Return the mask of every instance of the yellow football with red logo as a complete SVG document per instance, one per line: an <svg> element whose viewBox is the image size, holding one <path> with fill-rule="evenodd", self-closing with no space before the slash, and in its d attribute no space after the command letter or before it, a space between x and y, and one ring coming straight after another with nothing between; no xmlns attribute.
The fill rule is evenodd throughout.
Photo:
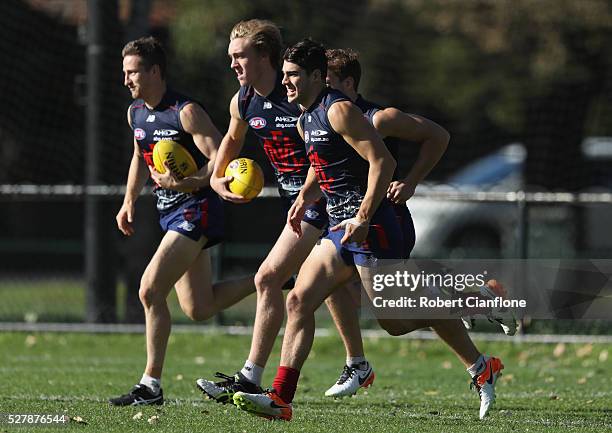
<svg viewBox="0 0 612 433"><path fill-rule="evenodd" d="M160 140L155 145L153 151L153 160L155 168L159 173L165 173L166 169L163 162L167 162L170 169L179 179L182 179L193 174L197 171L197 165L191 154L180 144L171 140Z"/></svg>
<svg viewBox="0 0 612 433"><path fill-rule="evenodd" d="M256 161L248 158L238 158L231 161L228 165L225 171L225 176L232 176L233 178L229 185L230 191L247 199L255 198L262 190L264 183L264 177L262 169Z"/></svg>

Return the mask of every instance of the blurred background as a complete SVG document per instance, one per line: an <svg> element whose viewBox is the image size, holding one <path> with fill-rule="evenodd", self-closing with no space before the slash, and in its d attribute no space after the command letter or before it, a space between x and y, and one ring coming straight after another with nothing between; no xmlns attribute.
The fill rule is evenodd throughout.
<svg viewBox="0 0 612 433"><path fill-rule="evenodd" d="M228 36L233 25L241 19L264 18L277 22L288 45L308 35L331 47L350 47L360 52L363 71L360 91L366 98L435 120L452 134L447 154L408 204L418 229L414 257L441 258L612 258L612 0L355 0L351 2L255 0L4 0L0 6L0 50L3 56L0 79L0 322L75 322L142 323L143 316L137 293L140 276L161 238L152 196L144 195L138 204L135 237L124 239L114 225L133 148L125 113L131 98L122 84L121 47L129 40L152 33L168 48L170 86L201 101L222 133L228 125L228 102L239 87L227 59ZM285 218L274 192L272 171L256 141L249 136L242 153L259 161L266 172L266 194L247 205L227 205L227 241L214 250L215 279L230 278L256 271L281 229ZM546 323L525 328L537 331L608 333L611 323ZM252 324L255 300L253 296L213 320L222 324ZM418 146L407 142L401 148L399 167L405 173L417 155ZM174 321L188 322L171 297Z"/></svg>

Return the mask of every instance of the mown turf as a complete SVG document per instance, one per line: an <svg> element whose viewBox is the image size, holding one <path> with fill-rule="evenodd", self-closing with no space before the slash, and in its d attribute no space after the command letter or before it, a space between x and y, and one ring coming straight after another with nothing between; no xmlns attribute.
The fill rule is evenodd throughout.
<svg viewBox="0 0 612 433"><path fill-rule="evenodd" d="M217 371L231 373L240 367L248 351L249 341L247 337L192 334L176 334L171 337L163 383L167 402L162 408L114 408L106 403L107 398L126 392L139 378L144 364L144 339L142 335L39 334L3 333L0 337L0 413L56 413L82 418L83 424L73 421L61 431L118 432L141 431L185 432L257 432L261 431L340 432L457 432L560 431L600 432L612 429L612 345L561 345L539 344L479 343L483 351L501 356L506 366L505 374L498 384L498 402L488 420L478 421L478 395L469 390L467 373L440 342L384 338L366 340L366 351L376 370L377 378L373 387L352 398L331 401L322 394L339 374L344 357L340 340L336 338L318 338L303 371L294 407L294 420L290 422L271 422L248 415L231 406L225 406L204 400L194 386L196 377L211 377ZM279 358L277 345L264 381L269 385ZM7 425L0 425L0 431L16 431ZM38 428L34 431L58 431L54 428Z"/></svg>

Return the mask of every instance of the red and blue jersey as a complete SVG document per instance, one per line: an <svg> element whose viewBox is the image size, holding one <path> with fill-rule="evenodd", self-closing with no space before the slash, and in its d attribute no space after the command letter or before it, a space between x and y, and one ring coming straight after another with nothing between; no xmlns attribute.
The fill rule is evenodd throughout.
<svg viewBox="0 0 612 433"><path fill-rule="evenodd" d="M248 123L250 128L258 138L275 172L281 197L292 198L296 196L303 185L309 168L308 159L304 148L304 144L297 130L297 121L301 112L297 104L289 103L286 94L286 89L277 78L276 86L268 96L259 95L252 86L242 86L239 91L238 100L238 107L241 118Z"/></svg>
<svg viewBox="0 0 612 433"><path fill-rule="evenodd" d="M301 115L300 122L303 131L307 154L311 164L315 171L320 186L327 200L327 210L332 225L356 215L366 191L369 165L344 138L333 129L328 118L328 111L334 103L342 101L350 101L344 94L336 90L325 88L310 107Z"/></svg>
<svg viewBox="0 0 612 433"><path fill-rule="evenodd" d="M189 98L172 90L168 89L157 106L150 110L141 99L135 100L130 107L131 125L135 139L147 164L153 167L153 149L158 140L168 139L179 143L191 154L199 169L209 161L196 146L191 135L184 130L180 120L180 110L189 103L196 102ZM157 197L157 207L160 212L165 212L186 201L195 195L197 196L205 194L210 187L206 187L192 194L166 189L156 186L154 192Z"/></svg>

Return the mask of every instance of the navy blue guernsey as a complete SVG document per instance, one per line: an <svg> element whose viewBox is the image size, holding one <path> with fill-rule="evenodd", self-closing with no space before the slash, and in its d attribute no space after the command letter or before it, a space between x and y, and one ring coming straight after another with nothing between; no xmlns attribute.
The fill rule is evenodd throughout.
<svg viewBox="0 0 612 433"><path fill-rule="evenodd" d="M373 102L366 100L360 95L359 95L354 103L359 107L370 124L374 127L374 115L379 111L385 108ZM399 141L397 138L389 137L383 137L386 146L395 160L399 162ZM397 166L393 175L393 180L399 180Z"/></svg>
<svg viewBox="0 0 612 433"><path fill-rule="evenodd" d="M303 130L307 153L311 164L315 171L320 186L327 200L327 210L330 217L330 224L335 224L342 220L354 217L359 209L367 188L367 183L369 163L360 156L353 147L348 144L341 135L334 130L328 119L328 110L334 103L342 101L350 101L344 94L336 90L325 88L313 104L305 111L300 119L300 124Z"/></svg>
<svg viewBox="0 0 612 433"><path fill-rule="evenodd" d="M168 89L157 106L153 109L149 109L141 99L135 100L130 107L131 126L136 140L148 166L153 166L152 151L157 141L164 139L169 139L179 143L187 149L194 159L199 169L203 167L208 161L195 144L191 135L184 130L180 120L180 111L186 105L195 101L183 95ZM195 195L203 195L209 187L204 188L192 194L162 188L156 185L154 191L157 198L157 209L161 212L165 212L182 203Z"/></svg>
<svg viewBox="0 0 612 433"><path fill-rule="evenodd" d="M285 86L277 79L275 87L271 93L265 97L257 94L252 86L242 86L239 91L238 102L238 107L241 118L248 123L251 129L258 138L275 172L281 197L287 197L292 198L298 194L305 181L309 166L303 142L297 130L297 120L301 112L297 104L289 103L287 99Z"/></svg>

